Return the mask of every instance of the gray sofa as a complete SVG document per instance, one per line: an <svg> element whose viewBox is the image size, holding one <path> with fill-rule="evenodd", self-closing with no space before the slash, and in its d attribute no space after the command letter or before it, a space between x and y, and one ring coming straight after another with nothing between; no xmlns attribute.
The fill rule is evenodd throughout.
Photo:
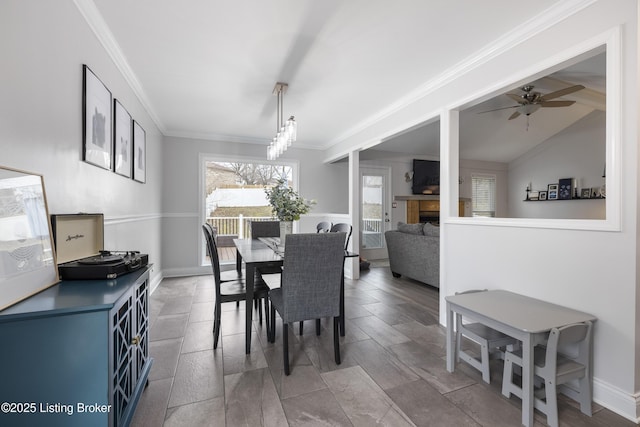
<svg viewBox="0 0 640 427"><path fill-rule="evenodd" d="M404 276L439 288L439 228L429 223L421 224L410 224L398 223L398 229L385 232L387 246L391 271L394 277Z"/></svg>

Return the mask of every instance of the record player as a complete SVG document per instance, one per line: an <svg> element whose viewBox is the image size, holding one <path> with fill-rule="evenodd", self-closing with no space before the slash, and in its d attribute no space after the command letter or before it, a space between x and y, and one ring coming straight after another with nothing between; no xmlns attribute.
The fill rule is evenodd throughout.
<svg viewBox="0 0 640 427"><path fill-rule="evenodd" d="M135 271L148 265L148 254L142 254L138 251L107 251L103 250L104 242L104 214L65 214L63 215L51 215L52 229L60 278L64 280L78 280L111 279Z"/></svg>

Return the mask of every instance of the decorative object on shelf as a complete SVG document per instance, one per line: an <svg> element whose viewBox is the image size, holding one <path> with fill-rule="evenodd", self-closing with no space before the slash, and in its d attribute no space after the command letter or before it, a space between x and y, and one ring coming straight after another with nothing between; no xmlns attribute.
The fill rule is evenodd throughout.
<svg viewBox="0 0 640 427"><path fill-rule="evenodd" d="M572 182L573 190L573 194L572 198L576 198L575 199L579 198L578 189L580 183L579 179L575 178L574 178Z"/></svg>
<svg viewBox="0 0 640 427"><path fill-rule="evenodd" d="M591 198L591 189L589 188L582 188L580 198L584 199L588 199Z"/></svg>
<svg viewBox="0 0 640 427"><path fill-rule="evenodd" d="M290 188L284 179L280 179L274 187L264 189L269 203L272 208L273 214L281 221L290 221L299 220L301 215L308 213L313 205L316 203L315 200L307 200L301 197L297 192Z"/></svg>
<svg viewBox="0 0 640 427"><path fill-rule="evenodd" d="M144 184L146 181L146 132L140 125L138 122L134 121L133 126L133 179Z"/></svg>
<svg viewBox="0 0 640 427"><path fill-rule="evenodd" d="M589 198L603 198L602 189L601 187L592 187L591 190L591 197Z"/></svg>
<svg viewBox="0 0 640 427"><path fill-rule="evenodd" d="M533 190L528 193L528 200L533 201L538 201L539 199L539 191L538 191Z"/></svg>
<svg viewBox="0 0 640 427"><path fill-rule="evenodd" d="M0 167L0 186L2 193L0 200L0 221L3 225L0 229L0 240L2 244L0 252L0 310L16 303L57 283L59 279L52 239L43 177L33 173Z"/></svg>
<svg viewBox="0 0 640 427"><path fill-rule="evenodd" d="M288 84L286 83L277 82L272 93L277 96L276 127L276 135L271 142L267 151L267 158L270 160L274 160L284 152L297 139L297 124L293 115L285 122L283 119L283 102L284 94L288 88Z"/></svg>
<svg viewBox="0 0 640 427"><path fill-rule="evenodd" d="M573 191L572 184L573 178L564 178L559 180L558 199L563 200L571 200Z"/></svg>
<svg viewBox="0 0 640 427"><path fill-rule="evenodd" d="M548 194L547 196L548 200L557 200L558 198L558 188L559 188L558 184L548 184Z"/></svg>
<svg viewBox="0 0 640 427"><path fill-rule="evenodd" d="M132 172L132 120L130 115L118 100L114 98L114 117L115 121L114 130L114 172L129 178L131 178Z"/></svg>
<svg viewBox="0 0 640 427"><path fill-rule="evenodd" d="M86 162L108 170L112 169L112 97L111 93L107 88L88 67L87 65L83 65L83 160Z"/></svg>
<svg viewBox="0 0 640 427"><path fill-rule="evenodd" d="M526 201L530 200L530 196L531 188L532 187L531 183L529 183L526 188Z"/></svg>
<svg viewBox="0 0 640 427"><path fill-rule="evenodd" d="M539 194L539 200L547 200L548 191L540 191Z"/></svg>

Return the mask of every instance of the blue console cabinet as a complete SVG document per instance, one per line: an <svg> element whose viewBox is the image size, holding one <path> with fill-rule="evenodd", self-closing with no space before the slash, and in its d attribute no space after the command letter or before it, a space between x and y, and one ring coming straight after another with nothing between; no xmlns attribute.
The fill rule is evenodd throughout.
<svg viewBox="0 0 640 427"><path fill-rule="evenodd" d="M0 312L0 426L128 426L144 388L153 361L149 356L149 267L111 280L64 281Z"/></svg>

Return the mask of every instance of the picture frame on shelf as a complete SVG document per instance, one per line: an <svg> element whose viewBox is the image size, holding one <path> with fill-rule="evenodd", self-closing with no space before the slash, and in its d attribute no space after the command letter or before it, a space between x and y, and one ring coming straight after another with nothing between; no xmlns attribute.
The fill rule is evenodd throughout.
<svg viewBox="0 0 640 427"><path fill-rule="evenodd" d="M146 132L137 121L133 120L133 179L141 183L146 183Z"/></svg>
<svg viewBox="0 0 640 427"><path fill-rule="evenodd" d="M529 192L529 200L532 201L538 201L539 199L539 191L535 191L533 190Z"/></svg>
<svg viewBox="0 0 640 427"><path fill-rule="evenodd" d="M542 200L547 200L548 191L540 191L539 194L539 200L544 201Z"/></svg>
<svg viewBox="0 0 640 427"><path fill-rule="evenodd" d="M117 99L114 99L114 172L131 179L132 173L132 156L133 152L132 143L132 119L128 112Z"/></svg>
<svg viewBox="0 0 640 427"><path fill-rule="evenodd" d="M94 165L111 171L112 164L112 95L109 90L87 65L83 65L83 161Z"/></svg>
<svg viewBox="0 0 640 427"><path fill-rule="evenodd" d="M595 198L602 198L601 189L601 187L591 187L591 194L590 198L594 199Z"/></svg>
<svg viewBox="0 0 640 427"><path fill-rule="evenodd" d="M581 196L579 196L583 199L587 199L591 198L591 189L589 188L582 188L581 191Z"/></svg>
<svg viewBox="0 0 640 427"><path fill-rule="evenodd" d="M563 200L568 200L572 199L573 191L573 178L564 178L560 180L559 178L558 199Z"/></svg>
<svg viewBox="0 0 640 427"><path fill-rule="evenodd" d="M557 200L558 198L558 184L550 184L548 185L547 194L547 200Z"/></svg>

